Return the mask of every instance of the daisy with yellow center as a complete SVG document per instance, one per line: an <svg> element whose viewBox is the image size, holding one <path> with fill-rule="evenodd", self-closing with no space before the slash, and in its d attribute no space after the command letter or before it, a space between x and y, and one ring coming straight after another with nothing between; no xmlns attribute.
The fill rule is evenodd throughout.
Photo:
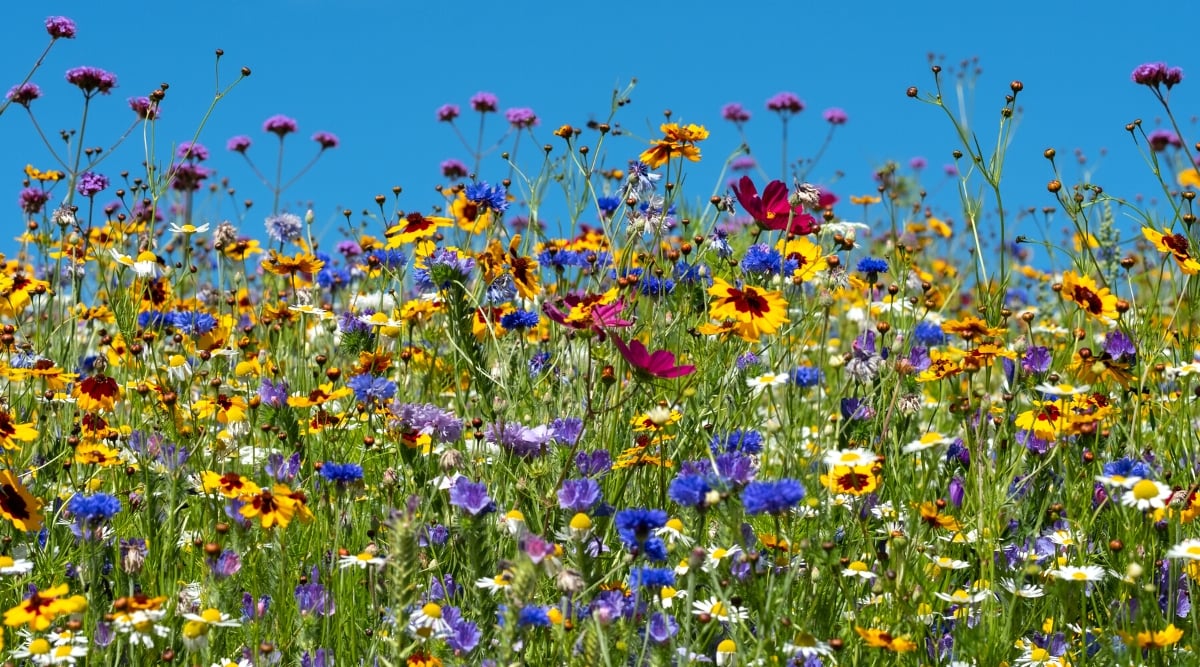
<svg viewBox="0 0 1200 667"><path fill-rule="evenodd" d="M1175 545L1167 552L1166 557L1169 559L1182 559L1200 562L1200 539L1188 539Z"/></svg>
<svg viewBox="0 0 1200 667"><path fill-rule="evenodd" d="M769 292L754 286L736 287L720 278L714 278L713 286L709 288L708 293L712 298L710 305L710 316L717 320L728 320L736 323L735 328L737 335L750 342L757 342L762 334L774 334L789 320L787 314L787 301L780 292Z"/></svg>
<svg viewBox="0 0 1200 667"><path fill-rule="evenodd" d="M1060 580L1065 581L1085 583L1090 582L1098 582L1104 580L1107 574L1103 567L1092 565L1084 566L1065 566L1046 572L1051 577Z"/></svg>
<svg viewBox="0 0 1200 667"><path fill-rule="evenodd" d="M747 386L750 387L752 395L757 395L766 390L779 385L786 384L789 377L785 374L766 373L746 380Z"/></svg>
<svg viewBox="0 0 1200 667"><path fill-rule="evenodd" d="M368 551L364 551L354 555L343 556L339 560L339 568L344 569L352 568L363 569L367 569L371 567L380 568L386 563L386 559Z"/></svg>
<svg viewBox="0 0 1200 667"><path fill-rule="evenodd" d="M848 564L842 571L842 577L853 577L868 580L876 578L876 574L870 570L869 566L864 561L856 560Z"/></svg>
<svg viewBox="0 0 1200 667"><path fill-rule="evenodd" d="M1158 481L1143 479L1133 484L1121 497L1121 504L1143 510L1163 508L1170 499L1173 493L1172 488Z"/></svg>
<svg viewBox="0 0 1200 667"><path fill-rule="evenodd" d="M433 602L429 602L415 610L411 616L407 630L421 640L442 637L448 634L451 630L449 624L443 617L443 611L441 606Z"/></svg>
<svg viewBox="0 0 1200 667"><path fill-rule="evenodd" d="M700 617L706 616L724 622L735 622L749 619L749 612L742 608L723 601L715 597L704 600L697 600L692 604L693 614Z"/></svg>

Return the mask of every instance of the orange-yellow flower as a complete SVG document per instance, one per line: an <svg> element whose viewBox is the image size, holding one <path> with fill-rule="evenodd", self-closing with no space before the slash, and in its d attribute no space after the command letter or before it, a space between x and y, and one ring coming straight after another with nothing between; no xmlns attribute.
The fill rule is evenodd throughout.
<svg viewBox="0 0 1200 667"><path fill-rule="evenodd" d="M748 341L757 341L762 334L774 334L785 323L789 321L787 314L787 302L780 292L769 292L753 286L746 286L740 289L719 278L714 278L713 286L707 291L713 298L710 304L710 317L720 320L732 320L749 326L737 332Z"/></svg>
<svg viewBox="0 0 1200 667"><path fill-rule="evenodd" d="M1061 293L1063 297L1079 306L1090 316L1107 323L1117 318L1117 297L1111 293L1109 289L1098 287L1095 281L1087 276L1081 276L1070 271L1066 271L1063 276Z"/></svg>
<svg viewBox="0 0 1200 667"><path fill-rule="evenodd" d="M1188 275L1194 275L1200 272L1200 262L1190 256L1189 242L1187 238L1181 234L1171 234L1157 231L1149 227L1142 227L1142 233L1161 252L1171 254L1183 272Z"/></svg>
<svg viewBox="0 0 1200 667"><path fill-rule="evenodd" d="M904 637L895 637L885 631L878 629L855 626L856 631L870 647L879 648L899 653L914 651L918 645Z"/></svg>
<svg viewBox="0 0 1200 667"><path fill-rule="evenodd" d="M0 411L0 446L7 450L13 450L21 448L18 441L29 442L37 439L38 433L33 422L25 423L17 423L13 413L6 411Z"/></svg>
<svg viewBox="0 0 1200 667"><path fill-rule="evenodd" d="M4 624L14 628L24 626L36 631L43 631L49 628L53 621L61 616L81 612L87 608L87 599L80 595L66 597L69 590L66 584L35 592L19 604L4 613Z"/></svg>
<svg viewBox="0 0 1200 667"><path fill-rule="evenodd" d="M708 130L701 126L691 124L684 126L674 123L667 123L660 126L665 138L652 141L651 147L645 150L639 157L641 161L646 163L652 168L657 168L663 165L672 157L682 157L692 161L700 161L700 150L694 144L705 139L709 136Z"/></svg>
<svg viewBox="0 0 1200 667"><path fill-rule="evenodd" d="M32 496L11 471L7 470L0 470L0 516L8 520L19 530L30 532L39 530L43 522L43 517L40 511L43 504L41 500Z"/></svg>
<svg viewBox="0 0 1200 667"><path fill-rule="evenodd" d="M112 378L102 374L87 377L76 385L74 392L78 407L85 411L96 411L111 410L120 398L121 394L120 385Z"/></svg>

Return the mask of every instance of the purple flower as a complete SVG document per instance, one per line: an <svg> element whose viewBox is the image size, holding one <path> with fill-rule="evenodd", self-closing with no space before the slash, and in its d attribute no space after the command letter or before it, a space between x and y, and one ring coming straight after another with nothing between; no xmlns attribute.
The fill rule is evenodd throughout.
<svg viewBox="0 0 1200 667"><path fill-rule="evenodd" d="M965 496L965 487L961 478L956 476L951 479L948 488L948 495L952 504L956 507L961 507Z"/></svg>
<svg viewBox="0 0 1200 667"><path fill-rule="evenodd" d="M1176 84L1181 83L1183 76L1182 70L1177 67L1169 67L1162 62L1140 64L1131 74L1132 81L1138 84L1148 86L1156 89L1161 85L1165 85L1168 90Z"/></svg>
<svg viewBox="0 0 1200 667"><path fill-rule="evenodd" d="M291 455L285 458L282 453L275 452L268 455L267 463L264 466L265 472L274 479L279 482L284 483L290 482L298 475L301 461L299 452L295 452Z"/></svg>
<svg viewBox="0 0 1200 667"><path fill-rule="evenodd" d="M459 116L461 112L459 106L454 104L444 104L437 109L436 115L439 122L451 122Z"/></svg>
<svg viewBox="0 0 1200 667"><path fill-rule="evenodd" d="M802 100L794 93L785 91L778 93L767 100L766 104L767 110L778 112L782 114L797 114L804 110L805 106Z"/></svg>
<svg viewBox="0 0 1200 667"><path fill-rule="evenodd" d="M297 122L291 118L280 114L271 117L264 121L263 128L264 131L273 133L278 135L281 139L290 133L296 132L298 128Z"/></svg>
<svg viewBox="0 0 1200 667"><path fill-rule="evenodd" d="M832 125L842 125L846 123L848 119L848 114L842 109L837 107L833 107L825 110L822 115L825 121Z"/></svg>
<svg viewBox="0 0 1200 667"><path fill-rule="evenodd" d="M264 377L261 381L260 387L258 391L258 396L263 404L273 408L282 408L287 404L287 400L289 393L289 387L286 379L280 380L277 384L268 378Z"/></svg>
<svg viewBox="0 0 1200 667"><path fill-rule="evenodd" d="M744 108L742 104L738 103L728 103L722 107L721 114L723 119L737 124L743 123L748 121L752 118L750 112Z"/></svg>
<svg viewBox="0 0 1200 667"><path fill-rule="evenodd" d="M276 243L284 243L292 241L300 237L302 229L302 219L298 216L289 212L270 216L265 219L265 228L268 236Z"/></svg>
<svg viewBox="0 0 1200 667"><path fill-rule="evenodd" d="M350 463L341 464L327 461L323 463L318 474L326 481L335 484L339 487L344 487L361 482L363 479L363 469L361 465Z"/></svg>
<svg viewBox="0 0 1200 667"><path fill-rule="evenodd" d="M484 92L480 91L470 98L470 104L475 111L482 113L495 112L498 107L498 98L493 94L489 92Z"/></svg>
<svg viewBox="0 0 1200 667"><path fill-rule="evenodd" d="M555 545L551 542L534 533L528 533L523 536L519 542L519 547L524 553L530 557L534 564L539 564L548 556L553 555L556 551Z"/></svg>
<svg viewBox="0 0 1200 667"><path fill-rule="evenodd" d="M612 463L611 453L607 450L602 450L592 452L580 451L575 458L575 464L580 474L586 477L595 477L607 472L611 469Z"/></svg>
<svg viewBox="0 0 1200 667"><path fill-rule="evenodd" d="M322 150L337 148L340 142L337 136L327 131L318 131L312 135L312 140L320 144Z"/></svg>
<svg viewBox="0 0 1200 667"><path fill-rule="evenodd" d="M514 128L521 129L536 126L539 122L538 118L533 110L529 108L519 107L507 109L505 115L507 120Z"/></svg>
<svg viewBox="0 0 1200 667"><path fill-rule="evenodd" d="M484 427L485 438L487 442L495 444L521 458L533 458L546 453L549 449L548 445L553 440L553 433L549 427L545 426L529 427L513 422L502 424L489 424Z"/></svg>
<svg viewBox="0 0 1200 667"><path fill-rule="evenodd" d="M45 21L45 25L47 32L52 38L57 39L61 38L66 39L73 39L76 35L76 23L71 19L64 16L50 16Z"/></svg>
<svg viewBox="0 0 1200 667"><path fill-rule="evenodd" d="M156 120L159 116L158 106L152 103L149 97L143 96L132 97L127 100L130 108L142 120Z"/></svg>
<svg viewBox="0 0 1200 667"><path fill-rule="evenodd" d="M752 482L744 488L741 498L746 512L751 515L767 513L774 515L780 515L790 510L804 498L806 492L804 486L797 480L789 479L774 481Z"/></svg>
<svg viewBox="0 0 1200 667"><path fill-rule="evenodd" d="M35 215L40 212L50 197L49 193L37 187L27 187L21 190L19 197L19 205L24 213L30 215Z"/></svg>
<svg viewBox="0 0 1200 667"><path fill-rule="evenodd" d="M653 643L660 645L665 645L678 633L679 629L678 623L671 615L660 612L655 612L651 617L645 629L646 634Z"/></svg>
<svg viewBox="0 0 1200 667"><path fill-rule="evenodd" d="M682 506L700 510L706 509L708 502L708 495L713 489L707 474L684 473L673 479L668 488L668 497L674 502Z"/></svg>
<svg viewBox="0 0 1200 667"><path fill-rule="evenodd" d="M395 402L389 408L403 429L430 435L434 443L443 443L456 441L462 436L463 422L451 413L431 404L406 404Z"/></svg>
<svg viewBox="0 0 1200 667"><path fill-rule="evenodd" d="M1114 360L1119 361L1127 357L1131 359L1135 357L1137 352L1136 347L1130 338L1123 332L1119 330L1115 330L1108 334L1105 340L1104 347L1105 352Z"/></svg>
<svg viewBox="0 0 1200 667"><path fill-rule="evenodd" d="M31 82L27 82L13 87L7 92L6 98L12 102L23 106L28 107L31 102L41 96L41 91L38 85Z"/></svg>
<svg viewBox="0 0 1200 667"><path fill-rule="evenodd" d="M241 568L241 562L240 558L236 552L226 549L221 552L218 556L208 558L207 563L213 576L218 580L230 577L237 573Z"/></svg>
<svg viewBox="0 0 1200 667"><path fill-rule="evenodd" d="M335 611L335 606L333 598L325 587L318 582L318 571L315 566L311 571L310 583L297 585L294 591L300 613L305 616L331 616Z"/></svg>
<svg viewBox="0 0 1200 667"><path fill-rule="evenodd" d="M443 618L451 630L444 638L448 647L459 654L466 654L473 650L479 643L482 638L482 634L477 625L464 619L459 608L448 606L442 608Z"/></svg>
<svg viewBox="0 0 1200 667"><path fill-rule="evenodd" d="M77 192L82 196L87 197L92 197L105 189L109 186L109 181L104 175L93 172L84 172L79 178L76 188Z"/></svg>
<svg viewBox="0 0 1200 667"><path fill-rule="evenodd" d="M260 597L257 603L249 592L244 592L242 600L242 606L243 618L247 620L264 618L269 610L272 600L270 596L264 595Z"/></svg>
<svg viewBox="0 0 1200 667"><path fill-rule="evenodd" d="M192 159L202 161L209 159L209 152L207 148L198 142L183 142L178 147L176 151L176 156L180 159Z"/></svg>
<svg viewBox="0 0 1200 667"><path fill-rule="evenodd" d="M89 97L96 92L107 94L116 86L116 76L102 69L89 66L82 66L68 70L66 74L66 81L78 87Z"/></svg>
<svg viewBox="0 0 1200 667"><path fill-rule="evenodd" d="M909 160L909 167L914 170L919 171L927 166L927 160L923 157L919 156L915 156Z"/></svg>
<svg viewBox="0 0 1200 667"><path fill-rule="evenodd" d="M199 164L191 162L186 162L174 166L173 177L171 185L174 190L182 192L189 192L198 190L204 180L206 180L211 173L209 169Z"/></svg>
<svg viewBox="0 0 1200 667"><path fill-rule="evenodd" d="M757 165L756 160L750 156L739 156L730 162L730 170L735 172L753 170Z"/></svg>
<svg viewBox="0 0 1200 667"><path fill-rule="evenodd" d="M238 135L229 139L226 144L227 150L243 153L251 146L251 140L248 136L242 135Z"/></svg>
<svg viewBox="0 0 1200 667"><path fill-rule="evenodd" d="M574 512L588 512L601 498L601 491L599 485L595 480L588 478L582 479L572 479L564 481L557 494L560 508Z"/></svg>
<svg viewBox="0 0 1200 667"><path fill-rule="evenodd" d="M472 482L461 476L450 489L450 504L463 509L470 517L477 517L495 511L496 507L487 492L486 484L481 482L477 483Z"/></svg>
<svg viewBox="0 0 1200 667"><path fill-rule="evenodd" d="M455 159L447 159L441 163L440 167L444 177L450 179L461 179L466 177L468 173L466 165L460 161Z"/></svg>
<svg viewBox="0 0 1200 667"><path fill-rule="evenodd" d="M553 440L562 445L573 445L578 441L583 429L583 424L582 419L575 417L567 417L565 418L556 418L550 425Z"/></svg>
<svg viewBox="0 0 1200 667"><path fill-rule="evenodd" d="M354 376L347 381L346 385L354 391L355 396L358 401L369 404L376 401L381 402L391 399L395 395L397 388L395 383L383 377L375 377L368 374L360 374Z"/></svg>
<svg viewBox="0 0 1200 667"><path fill-rule="evenodd" d="M954 177L959 175L959 171L956 165L952 163L948 163L943 165L943 172L946 176L950 177Z"/></svg>
<svg viewBox="0 0 1200 667"><path fill-rule="evenodd" d="M1021 361L1022 371L1029 374L1042 373L1048 370L1052 360L1050 350L1042 346L1031 346L1026 351Z"/></svg>
<svg viewBox="0 0 1200 667"><path fill-rule="evenodd" d="M617 512L615 519L615 524L622 542L628 547L635 546L644 542L652 535L653 531L664 526L668 518L667 513L661 509L632 508Z"/></svg>
<svg viewBox="0 0 1200 667"><path fill-rule="evenodd" d="M1182 142L1179 136L1170 130L1160 128L1152 131L1147 136L1147 141L1152 151L1159 152L1163 151L1169 146L1177 148L1182 147Z"/></svg>
<svg viewBox="0 0 1200 667"><path fill-rule="evenodd" d="M324 648L318 648L313 652L305 651L302 656L300 663L301 667L332 667L334 664L334 656L332 651L328 651Z"/></svg>

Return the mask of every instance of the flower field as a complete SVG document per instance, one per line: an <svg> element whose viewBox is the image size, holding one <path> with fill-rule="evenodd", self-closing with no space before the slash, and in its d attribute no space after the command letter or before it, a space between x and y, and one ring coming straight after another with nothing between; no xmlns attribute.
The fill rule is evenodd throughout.
<svg viewBox="0 0 1200 667"><path fill-rule="evenodd" d="M279 114L210 152L202 124L190 138L154 134L170 86L128 99L130 129L116 139L87 133L92 107L116 104L117 75L92 66L70 69L52 95L82 101L82 123L31 157L5 229L17 237L0 276L0 657L12 664L248 666L629 665L1200 665L1190 596L1200 582L1200 382L1200 259L1193 258L1197 150L1176 122L1169 92L1185 81L1180 68L1151 62L1134 69L1127 84L1166 125L1126 127L1163 188L1155 205L1140 209L1127 194L1063 180L1054 149L1047 149L1049 216L1074 230L1064 246L1016 221L1004 187L1004 159L1024 85L1016 80L1002 94L997 137L981 138L946 99L954 77L938 66L898 101L914 113L945 115L945 132L960 142L945 173L958 192L949 207L927 201L925 163L885 164L853 191L819 184L820 161L788 159L804 101L784 91L753 112L781 125L780 146L716 157L707 147L712 135L743 136L753 111L730 103L718 128L689 123L669 112L635 143L622 123L631 90L615 91L608 119L549 128L532 108L503 108L490 92L432 109L429 124L468 150L474 163L446 160L436 204L415 209L399 187L342 214L335 231L321 232L312 210L292 206L296 182L341 142L322 130L297 164L298 121ZM44 132L37 111L52 96L44 54L0 102L0 132ZM261 179L274 200L211 219L200 199L234 186L212 175L222 159ZM47 18L48 51L68 47L78 28L68 17ZM141 165L108 163L112 141L145 144ZM713 192L686 178L700 164L724 162ZM849 114L834 107L819 115L830 138ZM217 91L214 107L252 75L245 67Z"/></svg>

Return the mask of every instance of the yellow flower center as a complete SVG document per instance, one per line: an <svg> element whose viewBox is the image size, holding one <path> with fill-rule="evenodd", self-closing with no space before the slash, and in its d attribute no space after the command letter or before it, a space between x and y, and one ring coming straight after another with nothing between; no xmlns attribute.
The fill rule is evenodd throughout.
<svg viewBox="0 0 1200 667"><path fill-rule="evenodd" d="M1192 545L1187 548L1186 553L1190 556L1195 556L1200 557L1200 545Z"/></svg>
<svg viewBox="0 0 1200 667"><path fill-rule="evenodd" d="M207 608L200 615L203 620L208 623L216 623L221 621L221 613L218 609L212 608Z"/></svg>
<svg viewBox="0 0 1200 667"><path fill-rule="evenodd" d="M29 653L35 655L41 655L49 653L51 649L50 643L45 638L38 638L31 642L28 648Z"/></svg>
<svg viewBox="0 0 1200 667"><path fill-rule="evenodd" d="M719 653L734 653L736 650L736 644L733 640L725 639L718 644L717 651Z"/></svg>
<svg viewBox="0 0 1200 667"><path fill-rule="evenodd" d="M850 570L857 572L864 572L868 570L868 567L866 563L862 561L854 561L847 566Z"/></svg>
<svg viewBox="0 0 1200 667"><path fill-rule="evenodd" d="M1050 654L1047 650L1040 648L1034 648L1030 654L1031 661L1038 662L1044 662L1050 658Z"/></svg>
<svg viewBox="0 0 1200 667"><path fill-rule="evenodd" d="M592 520L585 514L581 512L575 514L570 521L570 527L575 530L580 531L589 530L592 526Z"/></svg>
<svg viewBox="0 0 1200 667"><path fill-rule="evenodd" d="M1139 500L1149 500L1155 498L1159 495L1159 490L1157 484L1150 480L1141 480L1134 485L1132 489L1135 498Z"/></svg>
<svg viewBox="0 0 1200 667"><path fill-rule="evenodd" d="M719 616L724 614L725 610L723 603L718 601L713 604L710 610L710 615L715 616Z"/></svg>
<svg viewBox="0 0 1200 667"><path fill-rule="evenodd" d="M1071 577L1076 580L1084 580L1088 579L1088 573L1085 571L1079 570L1081 571L1076 571L1071 574Z"/></svg>
<svg viewBox="0 0 1200 667"><path fill-rule="evenodd" d="M425 604L422 608L422 613L429 618L438 619L442 618L442 610L440 606L433 602Z"/></svg>
<svg viewBox="0 0 1200 667"><path fill-rule="evenodd" d="M0 567L4 568L8 568L14 566L14 560L9 556L0 556Z"/></svg>
<svg viewBox="0 0 1200 667"><path fill-rule="evenodd" d="M728 554L726 549L720 548L716 548L712 553L711 557L715 560L719 560Z"/></svg>

